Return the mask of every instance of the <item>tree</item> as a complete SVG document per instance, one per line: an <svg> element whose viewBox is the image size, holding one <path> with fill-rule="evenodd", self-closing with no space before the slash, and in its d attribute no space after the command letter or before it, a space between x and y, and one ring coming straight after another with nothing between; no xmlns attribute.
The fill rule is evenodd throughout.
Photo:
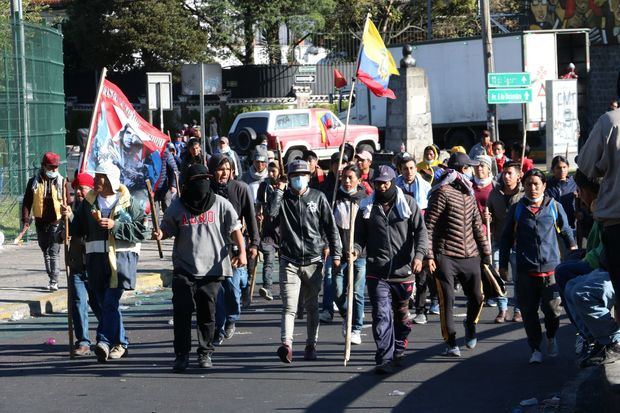
<svg viewBox="0 0 620 413"><path fill-rule="evenodd" d="M11 33L10 20L11 16L10 11L10 1L2 1L0 4L0 50L10 45L11 39ZM34 0L22 0L23 16L24 21L34 23L40 23L43 21L42 12L47 9L47 7Z"/></svg>

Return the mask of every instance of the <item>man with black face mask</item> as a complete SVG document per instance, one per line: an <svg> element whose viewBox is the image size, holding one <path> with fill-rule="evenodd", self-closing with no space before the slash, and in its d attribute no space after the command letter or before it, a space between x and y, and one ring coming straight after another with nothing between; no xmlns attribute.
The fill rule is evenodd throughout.
<svg viewBox="0 0 620 413"><path fill-rule="evenodd" d="M233 268L246 265L245 246L238 217L230 202L213 192L207 178L207 168L202 165L191 165L187 171L186 179L180 199L175 199L165 212L160 231L153 231L153 236L156 240L175 236L173 251L173 276L172 287L173 295L174 349L176 357L173 372L183 372L188 366L191 347L191 314L196 311L198 338L198 363L200 368L208 368L212 366L211 355L214 351L213 342L215 327L216 301L221 282L233 276ZM228 244L231 238L239 250L239 254L231 259L228 252Z"/></svg>
<svg viewBox="0 0 620 413"><path fill-rule="evenodd" d="M260 240L252 196L247 183L232 179L232 161L224 154L215 154L208 161L209 170L213 177L210 181L211 188L214 192L230 201L240 220L242 219L249 236L249 249L248 260L255 260L258 253L258 247ZM241 299L243 290L248 287L248 274L246 265L234 269L232 277L225 279L218 297L216 319L215 344L219 345L223 340L232 338L236 329L235 325L240 316L241 310ZM233 256L239 253L229 241Z"/></svg>

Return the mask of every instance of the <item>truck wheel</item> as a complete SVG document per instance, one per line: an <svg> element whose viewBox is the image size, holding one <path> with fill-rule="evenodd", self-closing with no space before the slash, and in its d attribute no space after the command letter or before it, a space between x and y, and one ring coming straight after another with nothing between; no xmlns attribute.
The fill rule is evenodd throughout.
<svg viewBox="0 0 620 413"><path fill-rule="evenodd" d="M375 150L374 151L374 146L369 144L361 144L357 146L356 153L358 153L362 151L366 151L372 154L374 154Z"/></svg>
<svg viewBox="0 0 620 413"><path fill-rule="evenodd" d="M296 159L301 159L303 156L303 149L294 148L287 151L284 160L287 166L290 162L291 162Z"/></svg>
<svg viewBox="0 0 620 413"><path fill-rule="evenodd" d="M475 140L473 134L467 130L463 129L457 129L452 131L451 131L446 140L446 149L448 150L454 146L463 146L468 152L475 143Z"/></svg>
<svg viewBox="0 0 620 413"><path fill-rule="evenodd" d="M243 151L247 151L251 149L253 142L257 139L257 135L254 129L249 127L245 127L239 131L239 132L236 136L236 145L239 150Z"/></svg>

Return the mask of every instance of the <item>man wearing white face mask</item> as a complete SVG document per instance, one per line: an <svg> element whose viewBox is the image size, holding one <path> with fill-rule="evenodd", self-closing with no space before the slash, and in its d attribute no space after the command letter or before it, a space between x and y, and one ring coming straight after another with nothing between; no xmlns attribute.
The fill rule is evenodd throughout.
<svg viewBox="0 0 620 413"><path fill-rule="evenodd" d="M303 283L304 301L307 317L307 338L304 356L304 360L316 360L316 346L319 324L318 297L321 289L323 264L322 257L324 245L320 240L327 239L335 268L339 268L342 249L340 238L330 206L324 194L320 191L309 188L310 170L306 161L297 160L290 162L287 169L289 181L288 190L285 183L279 182L278 187L267 208L267 214L274 220L279 219L280 239L280 256L279 275L281 295L283 303L281 326L281 345L278 349L277 354L282 362L291 364L293 357L292 347L294 326L300 289Z"/></svg>
<svg viewBox="0 0 620 413"><path fill-rule="evenodd" d="M58 171L61 156L52 152L48 152L43 155L40 171L27 182L22 209L22 222L25 228L29 227L31 215L34 216L38 242L39 246L43 252L47 274L49 278L48 288L51 292L58 290L58 277L60 270L59 254L60 250L60 244L57 234L61 216L61 206L65 189L65 181Z"/></svg>

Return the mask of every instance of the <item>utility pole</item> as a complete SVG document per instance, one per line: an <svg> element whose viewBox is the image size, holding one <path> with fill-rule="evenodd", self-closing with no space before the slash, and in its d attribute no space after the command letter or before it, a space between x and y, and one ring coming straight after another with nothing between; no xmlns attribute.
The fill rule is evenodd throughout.
<svg viewBox="0 0 620 413"><path fill-rule="evenodd" d="M494 72L494 59L492 39L492 32L490 18L490 11L489 0L480 0L481 16L482 36L484 64L484 74L486 90L488 90L488 74ZM487 104L487 126L490 132L492 141L496 141L499 139L496 124L496 105L492 104Z"/></svg>

